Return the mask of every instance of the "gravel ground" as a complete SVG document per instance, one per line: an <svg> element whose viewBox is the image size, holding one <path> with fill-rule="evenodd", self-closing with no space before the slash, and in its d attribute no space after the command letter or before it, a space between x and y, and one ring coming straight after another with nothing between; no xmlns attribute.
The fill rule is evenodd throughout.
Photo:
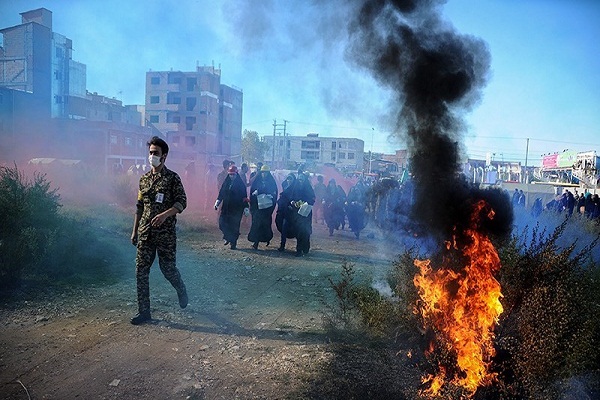
<svg viewBox="0 0 600 400"><path fill-rule="evenodd" d="M129 318L136 313L134 266L135 250L125 235L104 231L102 240L115 249L118 260L109 260L123 273L114 284L83 287L44 287L29 285L3 296L0 307L0 397L4 399L144 398L155 399L416 399L421 371L415 360L406 356L411 350L407 344L378 345L340 338L325 327L324 316L335 304L335 297L327 277L338 280L344 260L354 264L358 279L381 281L399 249L375 229L367 227L358 241L349 230L337 231L331 238L323 225L315 225L309 256L298 258L293 256L294 239L288 242L288 252L277 252L278 240L267 247L263 244L255 251L242 235L237 251L224 246L214 222L204 220L201 230L179 235L178 264L188 289L191 304L182 311L178 306L176 294L154 264L151 274L151 299L153 322L139 326L130 325ZM242 234L248 233L249 225L246 221L242 227Z"/></svg>

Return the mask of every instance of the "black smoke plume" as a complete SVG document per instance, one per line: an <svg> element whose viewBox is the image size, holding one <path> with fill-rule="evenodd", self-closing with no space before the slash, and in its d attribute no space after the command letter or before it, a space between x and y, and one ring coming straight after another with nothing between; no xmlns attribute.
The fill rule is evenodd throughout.
<svg viewBox="0 0 600 400"><path fill-rule="evenodd" d="M414 182L414 200L412 215L432 234L447 238L454 227L461 228L468 220L473 202L484 197L497 213L493 221L487 221L483 227L492 233L505 234L510 233L512 214L507 197L500 191L482 191L472 187L459 176L460 139L465 129L463 114L477 104L488 78L491 57L486 43L476 37L458 34L452 26L441 18L440 11L443 1L427 0L366 0L358 5L356 17L350 24L351 39L347 55L349 59L371 72L380 84L391 89L397 97L396 123L399 134L404 137L409 147L410 165Z"/></svg>

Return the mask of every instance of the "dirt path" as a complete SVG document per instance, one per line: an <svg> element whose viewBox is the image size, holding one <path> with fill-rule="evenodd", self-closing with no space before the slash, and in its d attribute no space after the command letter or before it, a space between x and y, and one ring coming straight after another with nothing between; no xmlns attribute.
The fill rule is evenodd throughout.
<svg viewBox="0 0 600 400"><path fill-rule="evenodd" d="M235 252L224 246L216 229L179 240L178 263L189 292L190 304L185 310L179 310L176 294L154 264L150 279L153 323L134 327L128 321L136 311L133 263L135 251L124 236L116 236L110 239L124 254L123 277L117 284L61 292L55 288L44 295L23 290L16 301L5 302L0 309L0 399L71 399L75 398L224 399L339 398L340 390L346 390L345 398L380 398L393 392L396 398L414 398L406 389L401 392L396 381L363 382L365 371L375 369L378 362L393 368L396 360L376 360L361 349L350 350L333 342L323 327L323 314L335 301L327 276L337 280L344 260L353 262L359 278L381 277L395 256L395 250L377 246L386 243L379 232L367 228L359 241L348 231L339 231L331 239L322 224L314 227L311 252L307 257L295 258L292 251L295 241L291 240L285 253L278 252L276 240L267 248L262 244L257 252L243 239ZM407 367L405 371L392 371L418 380L418 371Z"/></svg>

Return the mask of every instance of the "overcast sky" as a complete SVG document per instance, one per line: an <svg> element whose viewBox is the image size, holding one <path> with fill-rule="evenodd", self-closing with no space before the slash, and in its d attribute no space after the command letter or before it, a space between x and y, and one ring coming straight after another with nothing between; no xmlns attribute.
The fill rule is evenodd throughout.
<svg viewBox="0 0 600 400"><path fill-rule="evenodd" d="M258 131L260 135L272 134L274 118L280 124L286 119L288 132L294 136L316 132L323 136L359 137L365 141L365 149L389 153L405 147L386 115L391 97L365 70L360 70L345 61L347 2L266 0L209 1L201 0L144 1L138 0L0 0L0 27L19 25L21 12L43 7L53 12L53 30L73 40L73 59L87 65L87 87L89 91L120 99L126 104L144 104L145 72L152 70L194 71L197 65L213 65L222 69L221 83L243 89L244 94L243 128ZM541 154L569 149L581 151L600 149L600 0L451 0L440 8L444 17L459 33L476 36L487 43L491 56L490 80L482 92L482 100L467 117L468 128L464 135L464 147L470 157L483 158L489 151L498 160L524 162L527 153L529 165L538 165Z"/></svg>

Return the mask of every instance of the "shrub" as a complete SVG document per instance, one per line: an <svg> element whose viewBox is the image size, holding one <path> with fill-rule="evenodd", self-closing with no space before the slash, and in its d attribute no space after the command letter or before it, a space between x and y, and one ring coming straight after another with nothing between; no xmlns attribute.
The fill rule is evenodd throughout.
<svg viewBox="0 0 600 400"><path fill-rule="evenodd" d="M394 265L394 273L390 274L389 281L393 290L393 298L384 297L373 287L364 283L358 283L355 279L355 272L352 264L345 262L342 265L341 279L335 283L330 277L329 282L335 293L338 302L334 320L342 324L345 329L366 332L373 338L380 338L388 336L396 336L401 333L406 333L415 327L416 319L412 311L412 302L406 301L416 295L416 290L412 290L403 284L404 280L400 276L405 276L415 269L412 263L408 265L403 262L408 259L410 253L405 253Z"/></svg>
<svg viewBox="0 0 600 400"><path fill-rule="evenodd" d="M99 237L105 236L110 238L115 233L129 233L130 226L125 230L122 218L114 218L116 214L114 209L90 211L89 207L79 214L72 209L69 216L61 213L62 206L59 202L58 189L51 189L45 174L35 174L31 180L15 167L0 167L0 206L4 213L5 222L0 225L0 288L18 287L23 279L43 280L45 284L61 280L82 281L89 279L96 281L113 278L106 273L110 265L120 265L119 258L114 246L106 246ZM104 218L111 226L103 228L98 211L106 214L110 212L111 218ZM99 235L99 229L112 234Z"/></svg>
<svg viewBox="0 0 600 400"><path fill-rule="evenodd" d="M597 346L599 327L597 315L600 310L597 300L600 294L597 266L586 263L592 248L596 245L597 239L574 255L576 242L565 248L561 248L556 244L563 235L567 224L566 220L550 234L536 226L530 236L525 231L519 236L515 235L500 251L502 265L500 280L504 296L503 303L505 312L501 317L497 338L497 347L500 355L497 367L503 378L505 395L523 398L557 398L562 390L556 385L559 380L569 378L588 371L598 369ZM528 243L524 242L523 237L530 237Z"/></svg>
<svg viewBox="0 0 600 400"><path fill-rule="evenodd" d="M9 287L17 285L20 280L24 270L36 268L46 254L58 228L59 197L56 189L50 190L50 183L46 180L45 175L35 174L32 180L28 180L18 169L16 165L12 167L0 166L0 205L5 219L0 226L0 286Z"/></svg>
<svg viewBox="0 0 600 400"><path fill-rule="evenodd" d="M566 247L561 247L558 243L565 242L565 229L569 221L564 221L549 234L537 226L531 232L527 229L505 241L498 248L502 266L499 275L503 296L502 302L504 310L497 327L495 345L497 353L492 363L493 372L497 373L497 380L492 386L480 388L473 398L522 399L528 398L545 399L564 398L574 381L585 379L583 391L589 394L592 387L597 395L597 377L588 378L589 372L596 373L600 368L600 357L597 350L600 338L600 303L600 268L589 258L598 238L580 248L576 240ZM412 281L416 271L413 263L417 255L413 249L402 253L391 269L388 278L394 294L393 299L383 298L370 287L355 283L353 268L347 264L342 265L342 279L338 282L329 281L338 299L338 306L348 326L354 321L373 335L387 334L390 341L403 332L413 339L417 338L418 321L412 311L417 299L417 292ZM442 352L433 358L415 354L419 359L432 361L451 356ZM420 367L428 369L427 362ZM426 336L416 341L428 340Z"/></svg>

